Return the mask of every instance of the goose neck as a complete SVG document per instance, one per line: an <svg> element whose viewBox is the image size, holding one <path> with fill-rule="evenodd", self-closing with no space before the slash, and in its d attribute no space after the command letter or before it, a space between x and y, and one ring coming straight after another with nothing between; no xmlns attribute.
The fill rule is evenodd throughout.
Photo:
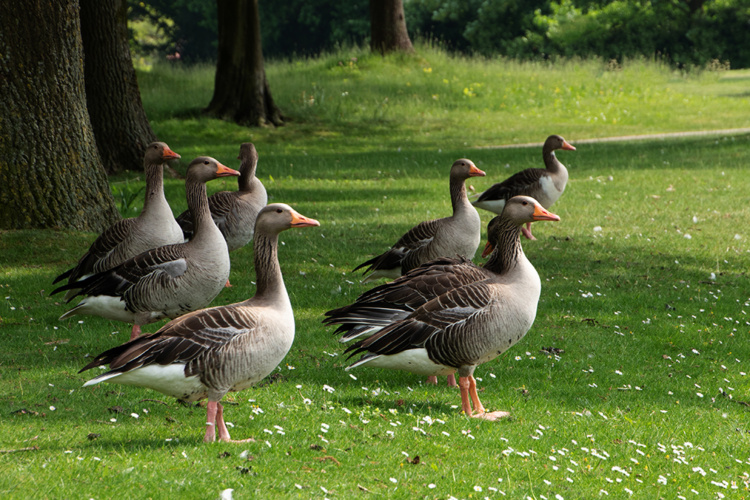
<svg viewBox="0 0 750 500"><path fill-rule="evenodd" d="M205 226L209 223L214 225L210 212L207 196L207 189L205 183L188 179L186 183L186 196L188 207L192 215L195 229L194 232L196 238L204 231L200 228Z"/></svg>
<svg viewBox="0 0 750 500"><path fill-rule="evenodd" d="M240 191L248 191L252 190L253 180L255 176L257 165L256 163L253 163L248 166L243 165L243 166L240 170L240 175L238 179L238 185Z"/></svg>
<svg viewBox="0 0 750 500"><path fill-rule="evenodd" d="M166 203L166 199L164 194L163 171L163 164L149 164L146 168L146 191L143 210L146 211L150 205L157 204L161 202Z"/></svg>
<svg viewBox="0 0 750 500"><path fill-rule="evenodd" d="M495 249L492 253L487 261L484 265L485 268L497 274L503 274L514 268L523 255L523 251L520 240L521 226L517 226L508 221L504 227L500 230L498 240L495 244Z"/></svg>
<svg viewBox="0 0 750 500"><path fill-rule="evenodd" d="M464 179L462 179L451 177L450 182L450 191L452 207L454 213L468 208L472 208L467 196L467 193Z"/></svg>
<svg viewBox="0 0 750 500"><path fill-rule="evenodd" d="M272 297L281 294L286 295L283 279L278 259L278 235L261 232L256 232L254 236L254 262L257 286L256 297Z"/></svg>

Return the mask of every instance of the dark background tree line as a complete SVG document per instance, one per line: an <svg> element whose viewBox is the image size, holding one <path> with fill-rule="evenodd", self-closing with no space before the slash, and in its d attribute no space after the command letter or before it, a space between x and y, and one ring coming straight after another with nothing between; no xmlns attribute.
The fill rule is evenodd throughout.
<svg viewBox="0 0 750 500"><path fill-rule="evenodd" d="M580 56L623 60L629 57L657 57L678 67L702 66L714 60L729 63L732 68L750 67L750 14L750 0L462 0L403 0L406 23L411 37L437 41L449 50L461 53L528 59ZM346 45L368 45L370 36L370 4L378 0L286 0L259 3L263 52L267 59L311 56ZM130 0L130 19L148 18L162 26L166 37L156 46L138 48L166 53L179 52L183 61L214 61L216 57L217 25L216 3L199 0Z"/></svg>

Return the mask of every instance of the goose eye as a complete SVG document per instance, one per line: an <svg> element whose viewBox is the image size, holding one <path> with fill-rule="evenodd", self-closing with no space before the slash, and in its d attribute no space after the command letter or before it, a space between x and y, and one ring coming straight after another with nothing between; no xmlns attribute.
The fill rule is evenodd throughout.
<svg viewBox="0 0 750 500"><path fill-rule="evenodd" d="M279 208L275 211L278 213L282 213L282 209Z"/></svg>
<svg viewBox="0 0 750 500"><path fill-rule="evenodd" d="M209 161L205 160L204 163L204 165L208 165L209 163Z"/></svg>

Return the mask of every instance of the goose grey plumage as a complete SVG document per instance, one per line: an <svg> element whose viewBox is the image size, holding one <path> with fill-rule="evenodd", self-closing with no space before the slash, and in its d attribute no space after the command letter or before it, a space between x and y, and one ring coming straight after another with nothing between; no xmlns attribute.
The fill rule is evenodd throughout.
<svg viewBox="0 0 750 500"><path fill-rule="evenodd" d="M189 164L185 186L188 205L195 216L196 231L193 238L188 242L158 247L142 253L107 271L93 275L85 279L57 288L51 294L70 289L77 289L75 296L87 295L79 304L61 316L61 320L77 314L91 314L114 320L133 323L131 338L139 336L141 326L166 317L173 318L208 305L221 291L229 275L230 263L226 242L211 218L206 195L206 182L215 178L240 174L210 157L198 157Z"/></svg>
<svg viewBox="0 0 750 500"><path fill-rule="evenodd" d="M554 151L559 149L568 150L576 150L564 138L558 135L550 135L546 140L543 146L543 158L546 168L531 168L518 172L502 182L495 184L485 191L473 202L473 206L498 214L502 213L503 208L507 200L514 196L525 195L534 198L545 208L549 209L561 196L568 180L568 172L566 168L556 157ZM530 223L522 231L525 237L529 239L535 239L531 233Z"/></svg>
<svg viewBox="0 0 750 500"><path fill-rule="evenodd" d="M144 157L144 166L146 177L146 192L142 211L137 217L120 220L104 231L93 243L74 267L56 277L53 284L66 279L69 284L80 280L92 274L110 269L130 258L152 248L182 242L183 236L164 194L163 185L163 175L164 163L173 159L179 159L180 155L171 150L168 145L162 142L153 142L147 147ZM65 298L70 299L74 293L71 289Z"/></svg>
<svg viewBox="0 0 750 500"><path fill-rule="evenodd" d="M220 401L227 392L242 390L264 378L282 361L292 345L295 331L294 316L278 262L278 233L293 227L318 226L318 222L300 215L287 205L273 204L263 208L258 216L254 241L254 254L257 289L255 296L243 302L196 311L175 319L153 334L144 336L102 353L80 371L108 364L110 370L86 382L85 386L105 382L111 382L146 387L186 401L196 401L208 397L207 422L204 442L215 441L217 427L219 441L231 441L223 417L223 408Z"/></svg>
<svg viewBox="0 0 750 500"><path fill-rule="evenodd" d="M369 338L357 342L346 350L352 356L361 353L365 354L346 369L363 365L402 370L429 376L445 375L458 372L463 410L467 415L492 420L508 415L504 412L487 413L478 398L473 372L477 366L493 359L519 341L530 328L534 321L541 288L540 278L522 250L520 239L521 228L527 221L560 220L531 197L518 196L509 200L502 214L498 217L496 246L482 272L488 271L493 274L486 278L453 287L422 304L404 317L397 317Z"/></svg>
<svg viewBox="0 0 750 500"><path fill-rule="evenodd" d="M258 153L253 143L242 143L238 158L241 162L237 191L223 191L215 193L208 198L209 206L212 218L226 240L229 252L242 248L252 240L256 218L259 212L267 203L267 192L262 182L255 176L258 162ZM187 209L175 219L182 229L186 241L192 239L194 227L191 211ZM228 279L225 286L231 286Z"/></svg>
<svg viewBox="0 0 750 500"><path fill-rule="evenodd" d="M452 257L457 255L472 258L480 242L481 219L469 201L466 194L465 180L470 177L487 175L483 171L477 168L471 160L459 159L454 162L450 171L450 191L453 214L449 217L422 222L411 229L405 234L387 251L357 266L353 271L366 267L365 273L371 273L363 280L367 282L380 278L396 278L426 262L444 256Z"/></svg>

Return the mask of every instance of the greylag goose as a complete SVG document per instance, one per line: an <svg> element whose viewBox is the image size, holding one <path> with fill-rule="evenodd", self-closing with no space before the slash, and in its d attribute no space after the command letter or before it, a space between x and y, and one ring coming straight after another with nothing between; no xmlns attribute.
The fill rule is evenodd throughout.
<svg viewBox="0 0 750 500"><path fill-rule="evenodd" d="M238 171L228 168L211 157L198 157L189 164L185 186L188 205L195 216L195 236L188 242L158 247L142 253L107 271L93 275L83 280L57 288L51 294L70 289L77 289L76 295L87 295L79 304L61 316L61 320L77 314L97 315L109 319L133 323L131 339L140 335L141 326L166 317L173 318L208 305L221 291L229 275L230 263L226 242L211 218L207 203L206 182L219 177L240 175Z"/></svg>
<svg viewBox="0 0 750 500"><path fill-rule="evenodd" d="M404 319L419 307L452 289L496 276L500 277L508 270L500 269L491 270L476 265L463 257L453 258L443 257L424 264L391 282L387 282L361 294L352 304L326 312L323 323L327 325L339 325L334 334L342 334L339 341L343 343L363 337L368 337L397 320ZM488 241L481 257L488 256L498 244L500 236L500 217L494 217L488 225ZM455 377L451 373L448 377L448 386L456 387ZM437 384L437 377L429 376L428 383Z"/></svg>
<svg viewBox="0 0 750 500"><path fill-rule="evenodd" d="M405 234L386 252L360 264L353 271L366 267L365 273L370 273L363 282L372 281L379 278L396 278L426 262L444 256L452 257L457 255L472 258L480 242L481 219L467 198L465 182L469 177L487 175L483 171L477 168L471 160L459 159L453 163L450 172L450 191L453 214L449 217L422 222L411 229Z"/></svg>
<svg viewBox="0 0 750 500"><path fill-rule="evenodd" d="M264 185L255 175L258 161L258 156L255 146L251 143L243 143L240 148L239 160L241 160L240 173L238 180L239 191L223 191L215 193L208 198L209 206L212 218L226 240L229 252L242 248L252 240L256 218L259 212L267 203L267 195ZM176 218L177 222L181 227L186 240L191 239L195 230L190 210L186 210ZM225 286L231 286L228 279Z"/></svg>
<svg viewBox="0 0 750 500"><path fill-rule="evenodd" d="M473 206L498 214L502 213L503 208L507 200L514 196L523 195L533 197L545 208L549 209L561 196L568 180L568 172L566 168L556 157L554 151L559 149L572 150L576 149L562 137L558 135L550 135L546 140L543 146L543 158L546 168L531 168L518 172L502 182L495 184L485 191L473 202ZM535 239L531 232L529 223L521 232L529 239Z"/></svg>
<svg viewBox="0 0 750 500"><path fill-rule="evenodd" d="M483 269L493 274L489 277L452 288L429 300L404 317L398 317L369 338L357 342L346 350L352 356L361 353L365 354L346 369L366 365L383 368L398 369L429 376L448 375L458 371L462 405L462 410L466 415L491 420L506 416L506 412L486 412L479 399L473 374L476 367L495 358L520 340L533 325L541 289L541 281L536 271L524 254L520 241L521 226L532 221L557 221L559 217L547 211L534 198L519 196L509 200L497 223L495 247Z"/></svg>
<svg viewBox="0 0 750 500"><path fill-rule="evenodd" d="M272 204L262 209L257 218L254 242L254 256L257 287L255 296L243 302L194 311L170 322L154 334L146 335L104 352L83 368L81 372L98 366L109 365L110 370L86 382L85 387L105 381L109 382L146 387L185 401L195 401L208 398L207 420L204 442L214 442L217 430L219 441L231 441L223 416L223 408L220 401L228 391L241 391L264 378L282 361L293 343L295 328L293 312L280 269L277 254L279 233L285 229L319 225L318 221L302 216L285 204Z"/></svg>
<svg viewBox="0 0 750 500"><path fill-rule="evenodd" d="M183 241L182 231L175 220L171 209L164 195L163 184L163 168L166 161L180 158L180 155L174 152L164 142L153 142L147 148L144 159L144 166L146 177L146 191L143 209L137 217L120 220L104 231L93 243L74 267L61 274L54 280L53 285L65 279L70 283L80 280L92 274L110 269L130 258L150 249ZM66 296L66 300L74 296L71 289Z"/></svg>

